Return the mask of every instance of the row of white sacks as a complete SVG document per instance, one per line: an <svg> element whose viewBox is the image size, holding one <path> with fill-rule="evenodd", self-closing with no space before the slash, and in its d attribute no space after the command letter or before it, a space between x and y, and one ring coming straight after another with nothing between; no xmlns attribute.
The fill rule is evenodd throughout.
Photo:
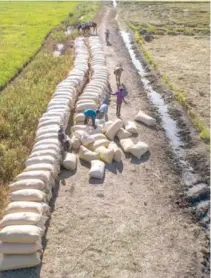
<svg viewBox="0 0 211 278"><path fill-rule="evenodd" d="M76 112L74 118L74 124L71 129L72 133L71 140L71 148L75 151L79 150L79 158L87 162L91 163L91 168L89 172L90 177L102 179L104 176L105 168L105 164L114 161L118 162L122 160L123 152L113 141L116 135L120 140L120 144L125 152L129 152L139 158L146 152L148 151L148 145L140 141L135 145L131 139L125 139L137 133L137 128L135 123L130 121L123 123L123 121L119 119L112 121L104 122L104 120L98 121L96 119L97 130L90 126L84 125L85 115L81 112L86 109L98 109L101 103L106 97L108 89L108 74L105 57L98 37L91 37L89 40L90 53L92 58L91 61L91 68L92 74L90 83L88 84L79 98L76 105ZM63 166L68 169L72 170L76 170L77 159L75 154L71 153L67 153L63 162Z"/></svg>
<svg viewBox="0 0 211 278"><path fill-rule="evenodd" d="M25 163L26 167L23 172L16 177L16 182L9 185L10 190L9 203L4 212L4 216L0 223L0 271L14 269L31 267L40 264L40 256L42 252L42 245L41 240L45 230L45 226L50 210L48 203L52 196L52 188L59 173L61 161L61 146L57 136L61 123L66 129L71 111L76 101L78 96L88 79L88 69L89 52L85 42L85 38L81 37L75 40L75 54L74 69L68 74L67 78L58 85L49 103L46 111L40 119L37 128L35 142L31 154Z"/></svg>

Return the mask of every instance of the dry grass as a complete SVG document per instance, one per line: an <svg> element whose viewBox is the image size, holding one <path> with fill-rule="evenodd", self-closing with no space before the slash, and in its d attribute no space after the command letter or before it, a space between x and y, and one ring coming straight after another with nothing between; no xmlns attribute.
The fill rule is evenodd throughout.
<svg viewBox="0 0 211 278"><path fill-rule="evenodd" d="M3 210L7 202L8 191L8 187L6 185L2 185L0 191L0 220L3 215Z"/></svg>
<svg viewBox="0 0 211 278"><path fill-rule="evenodd" d="M209 131L210 115L209 117L210 106L210 97L209 88L210 72L209 33L209 16L210 12L208 3L167 3L163 4L157 3L139 3L139 9L132 4L125 3L121 5L121 17L137 34L140 29L145 29L154 34L154 39L151 43L146 43L137 36L146 60L155 68L160 72L163 79L170 88L174 91L176 99L187 109L195 127L199 130L200 136L208 143L210 139Z"/></svg>
<svg viewBox="0 0 211 278"><path fill-rule="evenodd" d="M153 42L145 45L145 47L152 57L156 60L159 69L162 75L167 75L170 82L176 86L179 91L186 91L187 93L185 96L188 102L194 109L196 113L200 115L203 120L209 125L209 113L210 109L209 96L209 80L210 76L209 71L209 40L205 38L197 39L193 37L175 36L171 37L167 36L161 36L153 40Z"/></svg>

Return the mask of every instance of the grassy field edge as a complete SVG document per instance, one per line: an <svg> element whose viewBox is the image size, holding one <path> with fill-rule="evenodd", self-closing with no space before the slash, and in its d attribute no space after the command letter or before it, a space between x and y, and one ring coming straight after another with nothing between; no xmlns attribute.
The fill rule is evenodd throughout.
<svg viewBox="0 0 211 278"><path fill-rule="evenodd" d="M185 97L186 93L183 91L179 91L174 84L171 83L169 79L165 74L160 74L158 66L156 62L149 52L145 49L144 45L144 41L142 37L138 32L136 28L136 27L131 24L129 24L130 29L134 32L135 39L141 52L142 52L145 60L154 70L158 71L161 77L162 82L172 91L175 98L182 106L187 112L190 117L191 121L193 125L197 130L201 139L207 144L210 144L210 130L208 126L201 120L199 115L193 111L192 107L189 104Z"/></svg>
<svg viewBox="0 0 211 278"><path fill-rule="evenodd" d="M66 36L64 32L68 26L77 24L80 17L85 14L88 20L94 17L99 6L99 4L90 3L92 4L80 4L73 16L67 17L61 24L51 31L39 52L25 68L23 72L10 84L2 91L0 98L0 178L0 217L7 202L8 188L8 184L13 180L15 176L23 170L25 165L25 161L30 152L34 142L35 134L38 121L44 112L57 84L65 78L72 67L74 59L73 46L73 39L77 36L77 32L73 31L71 35ZM63 55L56 57L53 56L54 45L62 42L66 46Z"/></svg>
<svg viewBox="0 0 211 278"><path fill-rule="evenodd" d="M16 79L29 64L29 63L33 61L34 59L39 53L45 44L46 40L48 39L52 32L52 30L48 32L44 38L40 46L32 55L32 57L31 55L27 61L26 60L22 67L18 69L14 75L2 86L0 88L0 95L2 91L12 82Z"/></svg>

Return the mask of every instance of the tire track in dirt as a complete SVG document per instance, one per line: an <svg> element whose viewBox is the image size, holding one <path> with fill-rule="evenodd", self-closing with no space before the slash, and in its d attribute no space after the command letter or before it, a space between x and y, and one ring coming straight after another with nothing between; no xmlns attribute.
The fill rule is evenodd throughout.
<svg viewBox="0 0 211 278"><path fill-rule="evenodd" d="M61 173L56 202L47 236L47 243L44 255L40 278L59 278L63 277L74 278L84 277L89 278L93 277L102 278L109 277L134 278L142 277L147 278L200 277L200 267L201 257L200 248L204 242L204 234L200 228L191 223L191 219L183 214L172 202L171 198L180 186L180 180L171 169L165 151L167 144L163 133L159 130L150 129L142 125L138 125L139 138L150 145L150 155L144 157L141 161L124 157L123 163L115 163L107 166L104 182L100 181L90 184L87 167L79 162L77 171L73 174L65 170ZM127 121L134 118L135 113L142 109L146 112L150 111L149 103L145 97L140 98L139 94L143 89L128 54L118 33L112 10L107 10L101 24L99 31L102 42L105 28L110 28L112 35L112 46L104 46L108 69L110 73L110 82L112 89L116 90L113 72L114 67L120 59L125 69L123 79L127 90L130 105L122 107L122 118ZM109 110L109 119L115 119L115 100L111 99Z"/></svg>

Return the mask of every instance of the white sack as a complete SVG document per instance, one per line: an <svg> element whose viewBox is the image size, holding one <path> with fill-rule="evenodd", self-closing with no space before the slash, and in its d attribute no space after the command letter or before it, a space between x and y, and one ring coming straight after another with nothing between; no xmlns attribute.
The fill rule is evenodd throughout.
<svg viewBox="0 0 211 278"><path fill-rule="evenodd" d="M118 119L116 119L108 128L105 135L106 135L107 138L111 140L114 140L114 138L119 130L122 128L123 124L122 120Z"/></svg>
<svg viewBox="0 0 211 278"><path fill-rule="evenodd" d="M39 164L35 164L28 166L26 166L28 167L24 169L24 172L35 171L49 171L53 176L55 178L57 177L60 171L60 166L58 164L52 165L48 163L37 163Z"/></svg>
<svg viewBox="0 0 211 278"><path fill-rule="evenodd" d="M100 139L95 141L90 147L91 148L94 150L98 148L98 147L105 146L103 147L108 147L108 146L110 142L109 140L105 138L106 139Z"/></svg>
<svg viewBox="0 0 211 278"><path fill-rule="evenodd" d="M47 217L40 214L29 212L16 212L18 213L14 213L6 214L0 222L0 228L13 225L34 225L39 227L44 228L45 223L47 219Z"/></svg>
<svg viewBox="0 0 211 278"><path fill-rule="evenodd" d="M75 170L77 166L77 158L75 154L66 152L65 151L63 163L64 168L65 168L69 170Z"/></svg>
<svg viewBox="0 0 211 278"><path fill-rule="evenodd" d="M39 241L35 243L22 244L24 243L8 243L0 242L0 253L8 255L23 254L31 254L36 252L42 249L42 245L40 241Z"/></svg>
<svg viewBox="0 0 211 278"><path fill-rule="evenodd" d="M118 131L117 136L119 140L127 138L132 136L132 134L124 129L122 128Z"/></svg>
<svg viewBox="0 0 211 278"><path fill-rule="evenodd" d="M131 121L126 121L125 124L125 130L133 134L138 134L137 126L136 126L135 122Z"/></svg>
<svg viewBox="0 0 211 278"><path fill-rule="evenodd" d="M44 144L42 145L34 146L32 151L33 153L36 152L49 150L53 150L57 152L60 152L61 150L59 145L53 144Z"/></svg>
<svg viewBox="0 0 211 278"><path fill-rule="evenodd" d="M139 122L141 122L149 126L153 126L156 125L156 120L143 112L143 111L140 110L136 116L135 115L135 120Z"/></svg>
<svg viewBox="0 0 211 278"><path fill-rule="evenodd" d="M90 162L93 160L98 160L100 157L98 153L90 151L90 150L83 146L80 146L79 153L79 158L85 161Z"/></svg>
<svg viewBox="0 0 211 278"><path fill-rule="evenodd" d="M12 192L23 189L37 189L43 191L45 190L46 186L46 185L43 181L38 179L32 179L34 178L30 179L20 180L16 182L9 185L10 192Z"/></svg>
<svg viewBox="0 0 211 278"><path fill-rule="evenodd" d="M79 113L74 116L74 120L76 123L81 122L83 122L84 124L85 116L83 113Z"/></svg>
<svg viewBox="0 0 211 278"><path fill-rule="evenodd" d="M71 132L74 133L76 131L86 131L87 130L87 126L85 125L75 125L71 127Z"/></svg>
<svg viewBox="0 0 211 278"><path fill-rule="evenodd" d="M17 176L16 177L17 180L34 179L39 179L46 183L47 184L51 184L52 186L53 181L52 177L52 173L48 171L29 171L27 172L23 172Z"/></svg>
<svg viewBox="0 0 211 278"><path fill-rule="evenodd" d="M103 139L107 139L105 135L101 133L96 133L98 134L94 134L90 135L91 137L94 141Z"/></svg>
<svg viewBox="0 0 211 278"><path fill-rule="evenodd" d="M45 203L34 202L22 201L16 201L18 202L13 202L9 203L7 207L5 208L4 212L5 214L23 212L31 212L39 214L44 214L49 215L50 211L50 207Z"/></svg>
<svg viewBox="0 0 211 278"><path fill-rule="evenodd" d="M80 139L83 146L88 146L90 144L94 143L94 140L88 133L84 132L81 137Z"/></svg>
<svg viewBox="0 0 211 278"><path fill-rule="evenodd" d="M81 112L85 110L90 109L96 110L97 108L97 104L95 103L82 103L84 104L77 105L76 108L76 112Z"/></svg>
<svg viewBox="0 0 211 278"><path fill-rule="evenodd" d="M35 141L37 142L42 140L51 139L57 139L58 137L58 132L52 132L54 133L47 132L49 133L44 133L38 136L36 136Z"/></svg>
<svg viewBox="0 0 211 278"><path fill-rule="evenodd" d="M92 160L91 163L91 168L89 172L90 179L91 178L103 179L105 171L105 163L99 160Z"/></svg>
<svg viewBox="0 0 211 278"><path fill-rule="evenodd" d="M133 155L139 159L141 158L141 156L145 154L149 149L148 145L146 143L142 142L139 141L139 142L135 144L129 148L129 152Z"/></svg>
<svg viewBox="0 0 211 278"><path fill-rule="evenodd" d="M109 120L110 121L106 121L103 128L103 131L105 134L108 129L113 123L113 121Z"/></svg>
<svg viewBox="0 0 211 278"><path fill-rule="evenodd" d="M30 201L39 202L43 202L47 201L47 195L43 192L39 190L35 189L21 189L23 190L18 190L13 192L9 194L9 198L11 202L20 201Z"/></svg>
<svg viewBox="0 0 211 278"><path fill-rule="evenodd" d="M117 146L115 142L110 142L108 148L109 149L113 150L114 154L113 156L113 160L116 162L120 162L122 160L123 154L121 149Z"/></svg>
<svg viewBox="0 0 211 278"><path fill-rule="evenodd" d="M130 148L133 147L134 144L132 140L130 139L121 139L120 142L120 144L122 148L124 151L125 152L129 152Z"/></svg>
<svg viewBox="0 0 211 278"><path fill-rule="evenodd" d="M13 243L34 243L41 239L41 238L43 235L44 231L42 228L32 225L13 225L11 226L7 226L0 230L0 241L4 242Z"/></svg>
<svg viewBox="0 0 211 278"><path fill-rule="evenodd" d="M37 251L36 253L24 255L4 255L0 257L0 271L10 270L17 269L33 267L38 265L41 263L40 256L40 255Z"/></svg>
<svg viewBox="0 0 211 278"><path fill-rule="evenodd" d="M48 155L46 156L51 156L57 159L58 160L62 159L61 158L61 154L60 150L59 152L55 150L49 149L45 149L47 150L35 151L37 152L32 152L29 157L31 158L32 157L37 157L44 156Z"/></svg>
<svg viewBox="0 0 211 278"><path fill-rule="evenodd" d="M114 153L113 149L109 149L103 146L99 147L94 151L100 155L100 159L106 163L110 164L110 162L111 164L113 159Z"/></svg>
<svg viewBox="0 0 211 278"><path fill-rule="evenodd" d="M80 138L79 140L76 136L73 135L71 139L71 142L73 150L76 150L80 148L81 144Z"/></svg>

